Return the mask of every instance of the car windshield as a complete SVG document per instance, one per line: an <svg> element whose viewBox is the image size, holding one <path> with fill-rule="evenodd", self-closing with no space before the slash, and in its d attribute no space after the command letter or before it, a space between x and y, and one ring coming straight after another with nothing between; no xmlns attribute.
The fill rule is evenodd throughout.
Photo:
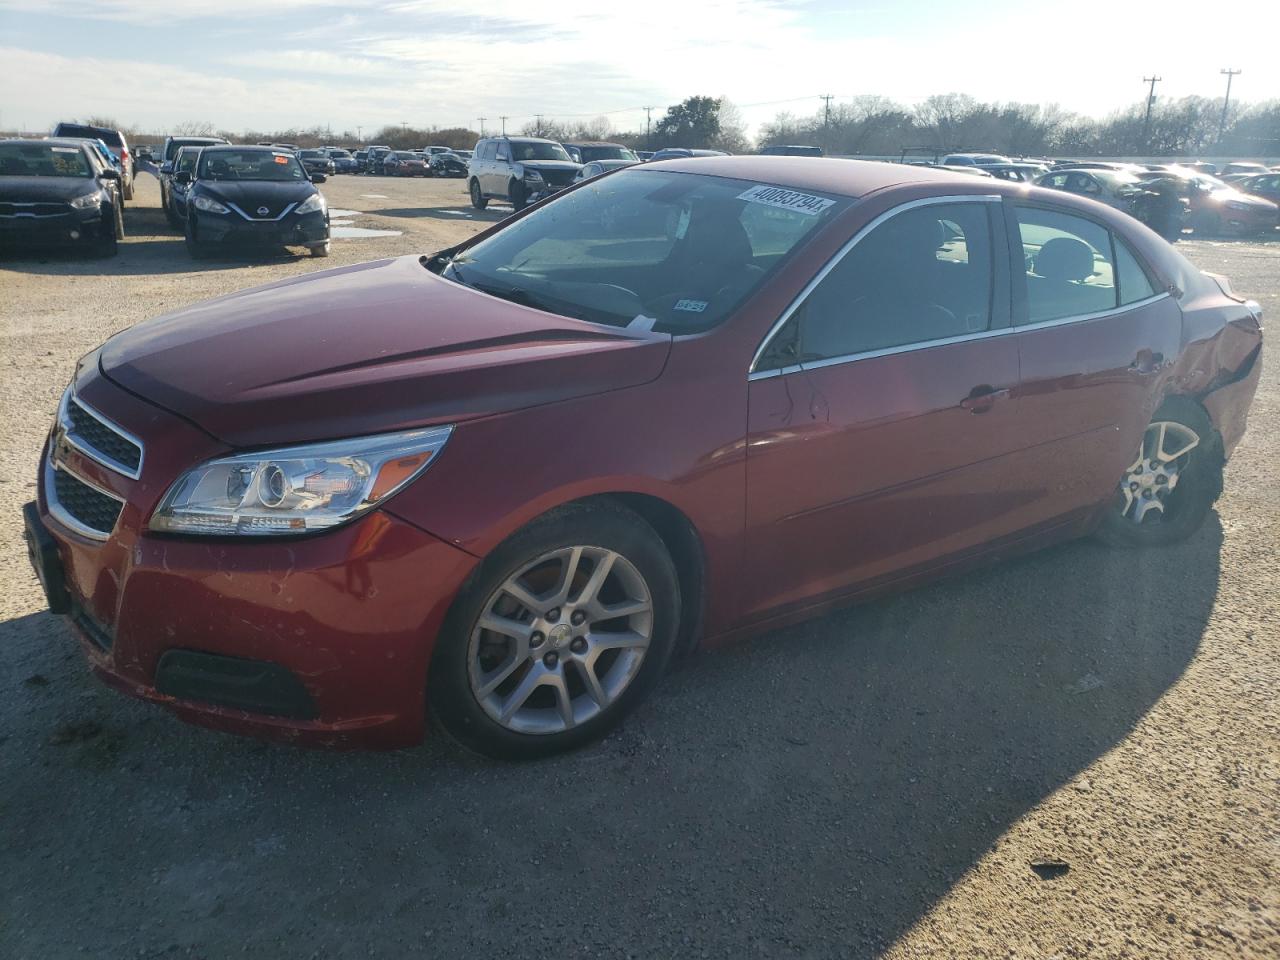
<svg viewBox="0 0 1280 960"><path fill-rule="evenodd" d="M0 143L0 176L41 177L90 177L94 174L81 147L41 143Z"/></svg>
<svg viewBox="0 0 1280 960"><path fill-rule="evenodd" d="M335 149L329 152L329 156L332 158L349 158L351 155L348 151Z"/></svg>
<svg viewBox="0 0 1280 960"><path fill-rule="evenodd" d="M423 158L419 155L409 151L398 151L394 153L395 157L402 160L420 160Z"/></svg>
<svg viewBox="0 0 1280 960"><path fill-rule="evenodd" d="M197 179L255 181L300 181L308 178L297 157L290 152L258 149L254 150L227 150L203 151L199 165Z"/></svg>
<svg viewBox="0 0 1280 960"><path fill-rule="evenodd" d="M300 151L300 156L306 158L322 158L324 155L321 151L312 149Z"/></svg>
<svg viewBox="0 0 1280 960"><path fill-rule="evenodd" d="M427 261L449 279L517 303L592 322L677 333L700 332L721 323L814 232L847 206L849 200L741 180L666 172L634 170L573 191L535 211L444 263Z"/></svg>
<svg viewBox="0 0 1280 960"><path fill-rule="evenodd" d="M611 145L603 146L583 146L578 149L583 163L601 160L622 160L633 161L637 159L634 153L629 149L621 146Z"/></svg>
<svg viewBox="0 0 1280 960"><path fill-rule="evenodd" d="M565 161L571 161L570 157L561 145L556 143L536 141L512 141L510 145L512 153L512 159L516 161L556 160Z"/></svg>

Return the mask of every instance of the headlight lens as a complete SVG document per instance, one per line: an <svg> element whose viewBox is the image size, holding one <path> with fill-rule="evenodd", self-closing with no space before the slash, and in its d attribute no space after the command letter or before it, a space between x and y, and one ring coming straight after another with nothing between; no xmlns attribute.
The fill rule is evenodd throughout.
<svg viewBox="0 0 1280 960"><path fill-rule="evenodd" d="M295 212L299 214L304 214L324 210L325 206L325 202L323 196L317 192L300 204Z"/></svg>
<svg viewBox="0 0 1280 960"><path fill-rule="evenodd" d="M97 192L77 197L70 201L72 207L79 210L95 209L100 207L102 200L101 194Z"/></svg>
<svg viewBox="0 0 1280 960"><path fill-rule="evenodd" d="M192 202L197 209L204 212L219 214L225 214L229 213L229 208L222 204L206 196L196 196Z"/></svg>
<svg viewBox="0 0 1280 960"><path fill-rule="evenodd" d="M187 472L170 488L149 523L152 530L198 535L247 536L303 534L334 527L357 517L387 499L421 474L442 450L454 427L447 426L252 453L211 460Z"/></svg>
<svg viewBox="0 0 1280 960"><path fill-rule="evenodd" d="M523 173L524 179L531 180L542 180L542 176L538 170L525 169Z"/></svg>

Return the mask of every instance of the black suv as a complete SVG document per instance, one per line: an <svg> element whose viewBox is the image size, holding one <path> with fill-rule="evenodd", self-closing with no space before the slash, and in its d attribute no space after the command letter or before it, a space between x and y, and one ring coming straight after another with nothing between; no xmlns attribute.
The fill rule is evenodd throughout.
<svg viewBox="0 0 1280 960"><path fill-rule="evenodd" d="M121 193L124 200L133 199L134 158L131 154L124 134L118 130L78 123L60 122L55 127L52 134L53 138L84 138L92 140L100 139L120 158L121 178Z"/></svg>
<svg viewBox="0 0 1280 960"><path fill-rule="evenodd" d="M468 166L469 191L472 205L477 209L484 209L490 199L507 200L518 211L526 206L571 184L582 165L572 159L561 144L547 139L528 137L499 137L479 140Z"/></svg>

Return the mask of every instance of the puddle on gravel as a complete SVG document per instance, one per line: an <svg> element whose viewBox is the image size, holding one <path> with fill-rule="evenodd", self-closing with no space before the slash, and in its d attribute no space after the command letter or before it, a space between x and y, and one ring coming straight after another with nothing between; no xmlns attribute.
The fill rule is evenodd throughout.
<svg viewBox="0 0 1280 960"><path fill-rule="evenodd" d="M350 226L336 226L331 223L330 233L332 238L339 239L381 237L402 235L402 231L372 229Z"/></svg>

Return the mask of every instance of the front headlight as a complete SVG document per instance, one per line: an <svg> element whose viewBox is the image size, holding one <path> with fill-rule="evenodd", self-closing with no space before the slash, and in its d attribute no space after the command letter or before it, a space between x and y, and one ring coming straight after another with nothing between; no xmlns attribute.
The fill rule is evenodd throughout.
<svg viewBox="0 0 1280 960"><path fill-rule="evenodd" d="M95 209L101 207L102 198L100 193L95 192L77 197L70 201L71 206L76 209L83 210Z"/></svg>
<svg viewBox="0 0 1280 960"><path fill-rule="evenodd" d="M295 212L298 214L305 214L324 210L325 206L325 202L323 196L317 192L300 204Z"/></svg>
<svg viewBox="0 0 1280 960"><path fill-rule="evenodd" d="M1249 204L1238 201L1229 201L1224 205L1229 209L1239 211L1249 211L1251 208Z"/></svg>
<svg viewBox="0 0 1280 960"><path fill-rule="evenodd" d="M197 209L204 212L219 214L225 214L229 213L229 208L222 204L208 197L202 196L196 196L192 202Z"/></svg>
<svg viewBox="0 0 1280 960"><path fill-rule="evenodd" d="M186 472L169 490L149 522L151 530L198 535L283 535L302 534L330 528L352 520L390 497L423 472L444 447L454 427L440 427L265 451L215 459Z"/></svg>
<svg viewBox="0 0 1280 960"><path fill-rule="evenodd" d="M524 180L535 180L539 181L543 179L539 171L529 169L525 169L523 173Z"/></svg>

